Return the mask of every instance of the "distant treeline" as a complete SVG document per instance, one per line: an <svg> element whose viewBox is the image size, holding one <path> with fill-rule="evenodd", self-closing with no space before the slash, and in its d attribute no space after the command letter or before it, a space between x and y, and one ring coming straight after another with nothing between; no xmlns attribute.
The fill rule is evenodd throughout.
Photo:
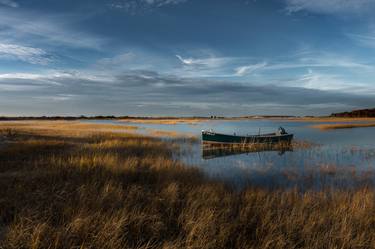
<svg viewBox="0 0 375 249"><path fill-rule="evenodd" d="M335 113L331 114L332 117L375 117L375 108L371 109L354 110L349 112Z"/></svg>

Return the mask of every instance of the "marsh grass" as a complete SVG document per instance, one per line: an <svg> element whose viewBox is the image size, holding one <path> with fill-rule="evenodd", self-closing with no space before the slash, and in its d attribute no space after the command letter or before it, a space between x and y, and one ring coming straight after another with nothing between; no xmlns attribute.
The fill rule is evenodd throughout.
<svg viewBox="0 0 375 249"><path fill-rule="evenodd" d="M149 129L146 129L148 137L149 136L164 138L170 138L175 139L195 141L195 142L199 141L199 138L195 135L191 133L174 131L169 131L153 129L147 128Z"/></svg>
<svg viewBox="0 0 375 249"><path fill-rule="evenodd" d="M184 124L195 125L200 122L206 122L212 120L208 118L132 118L130 119L121 119L120 121L126 122L129 123L134 123L153 124L164 124L169 125Z"/></svg>
<svg viewBox="0 0 375 249"><path fill-rule="evenodd" d="M222 183L207 179L198 169L185 166L172 158L173 145L154 138L116 133L103 133L77 132L64 125L59 131L54 128L32 129L13 127L12 143L0 149L0 248L213 248L375 248L375 197L373 189L365 188L349 191L325 191L301 193L297 190L267 190L250 187L238 193Z"/></svg>
<svg viewBox="0 0 375 249"><path fill-rule="evenodd" d="M301 122L333 122L337 123L342 122L368 122L375 121L375 118L371 117L300 117L296 118L281 118L276 120L284 121L283 120L287 122L291 121L296 122L300 121Z"/></svg>
<svg viewBox="0 0 375 249"><path fill-rule="evenodd" d="M310 127L322 130L326 130L343 129L361 128L370 127L375 127L375 123L352 123L348 124L324 124L314 125Z"/></svg>

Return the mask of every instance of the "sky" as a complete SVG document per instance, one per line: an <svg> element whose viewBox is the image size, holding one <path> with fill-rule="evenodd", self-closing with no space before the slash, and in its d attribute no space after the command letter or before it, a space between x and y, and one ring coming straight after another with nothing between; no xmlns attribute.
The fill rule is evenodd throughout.
<svg viewBox="0 0 375 249"><path fill-rule="evenodd" d="M0 0L0 115L14 116L67 115L197 116L288 115L325 115L335 112L375 107L375 0L156 0Z"/></svg>

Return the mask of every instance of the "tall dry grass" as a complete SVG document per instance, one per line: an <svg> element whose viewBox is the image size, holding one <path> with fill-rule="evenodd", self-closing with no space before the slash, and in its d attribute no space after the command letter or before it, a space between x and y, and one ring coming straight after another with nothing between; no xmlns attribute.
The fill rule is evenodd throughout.
<svg viewBox="0 0 375 249"><path fill-rule="evenodd" d="M328 191L301 193L297 190L284 191L280 190L269 191L250 187L238 193L224 184L207 179L198 169L187 167L171 159L173 146L154 138L109 133L93 134L83 134L45 129L31 130L13 128L2 132L2 138L8 140L7 146L0 148L0 248L229 248L375 248L375 192L371 189L364 188L353 191Z"/></svg>
<svg viewBox="0 0 375 249"><path fill-rule="evenodd" d="M348 124L324 124L314 125L310 127L322 130L327 130L344 129L361 128L371 127L375 127L375 123L352 123Z"/></svg>

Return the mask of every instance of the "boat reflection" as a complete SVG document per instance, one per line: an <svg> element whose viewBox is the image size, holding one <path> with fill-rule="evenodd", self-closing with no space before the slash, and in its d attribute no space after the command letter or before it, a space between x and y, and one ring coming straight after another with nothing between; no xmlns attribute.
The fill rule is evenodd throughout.
<svg viewBox="0 0 375 249"><path fill-rule="evenodd" d="M279 152L278 153L281 157L285 152L289 151L293 151L293 145L289 143L285 144L265 144L261 145L241 146L237 146L222 144L217 144L213 145L212 143L202 143L202 158L206 160L222 157L230 156L235 155L255 153L271 151Z"/></svg>

